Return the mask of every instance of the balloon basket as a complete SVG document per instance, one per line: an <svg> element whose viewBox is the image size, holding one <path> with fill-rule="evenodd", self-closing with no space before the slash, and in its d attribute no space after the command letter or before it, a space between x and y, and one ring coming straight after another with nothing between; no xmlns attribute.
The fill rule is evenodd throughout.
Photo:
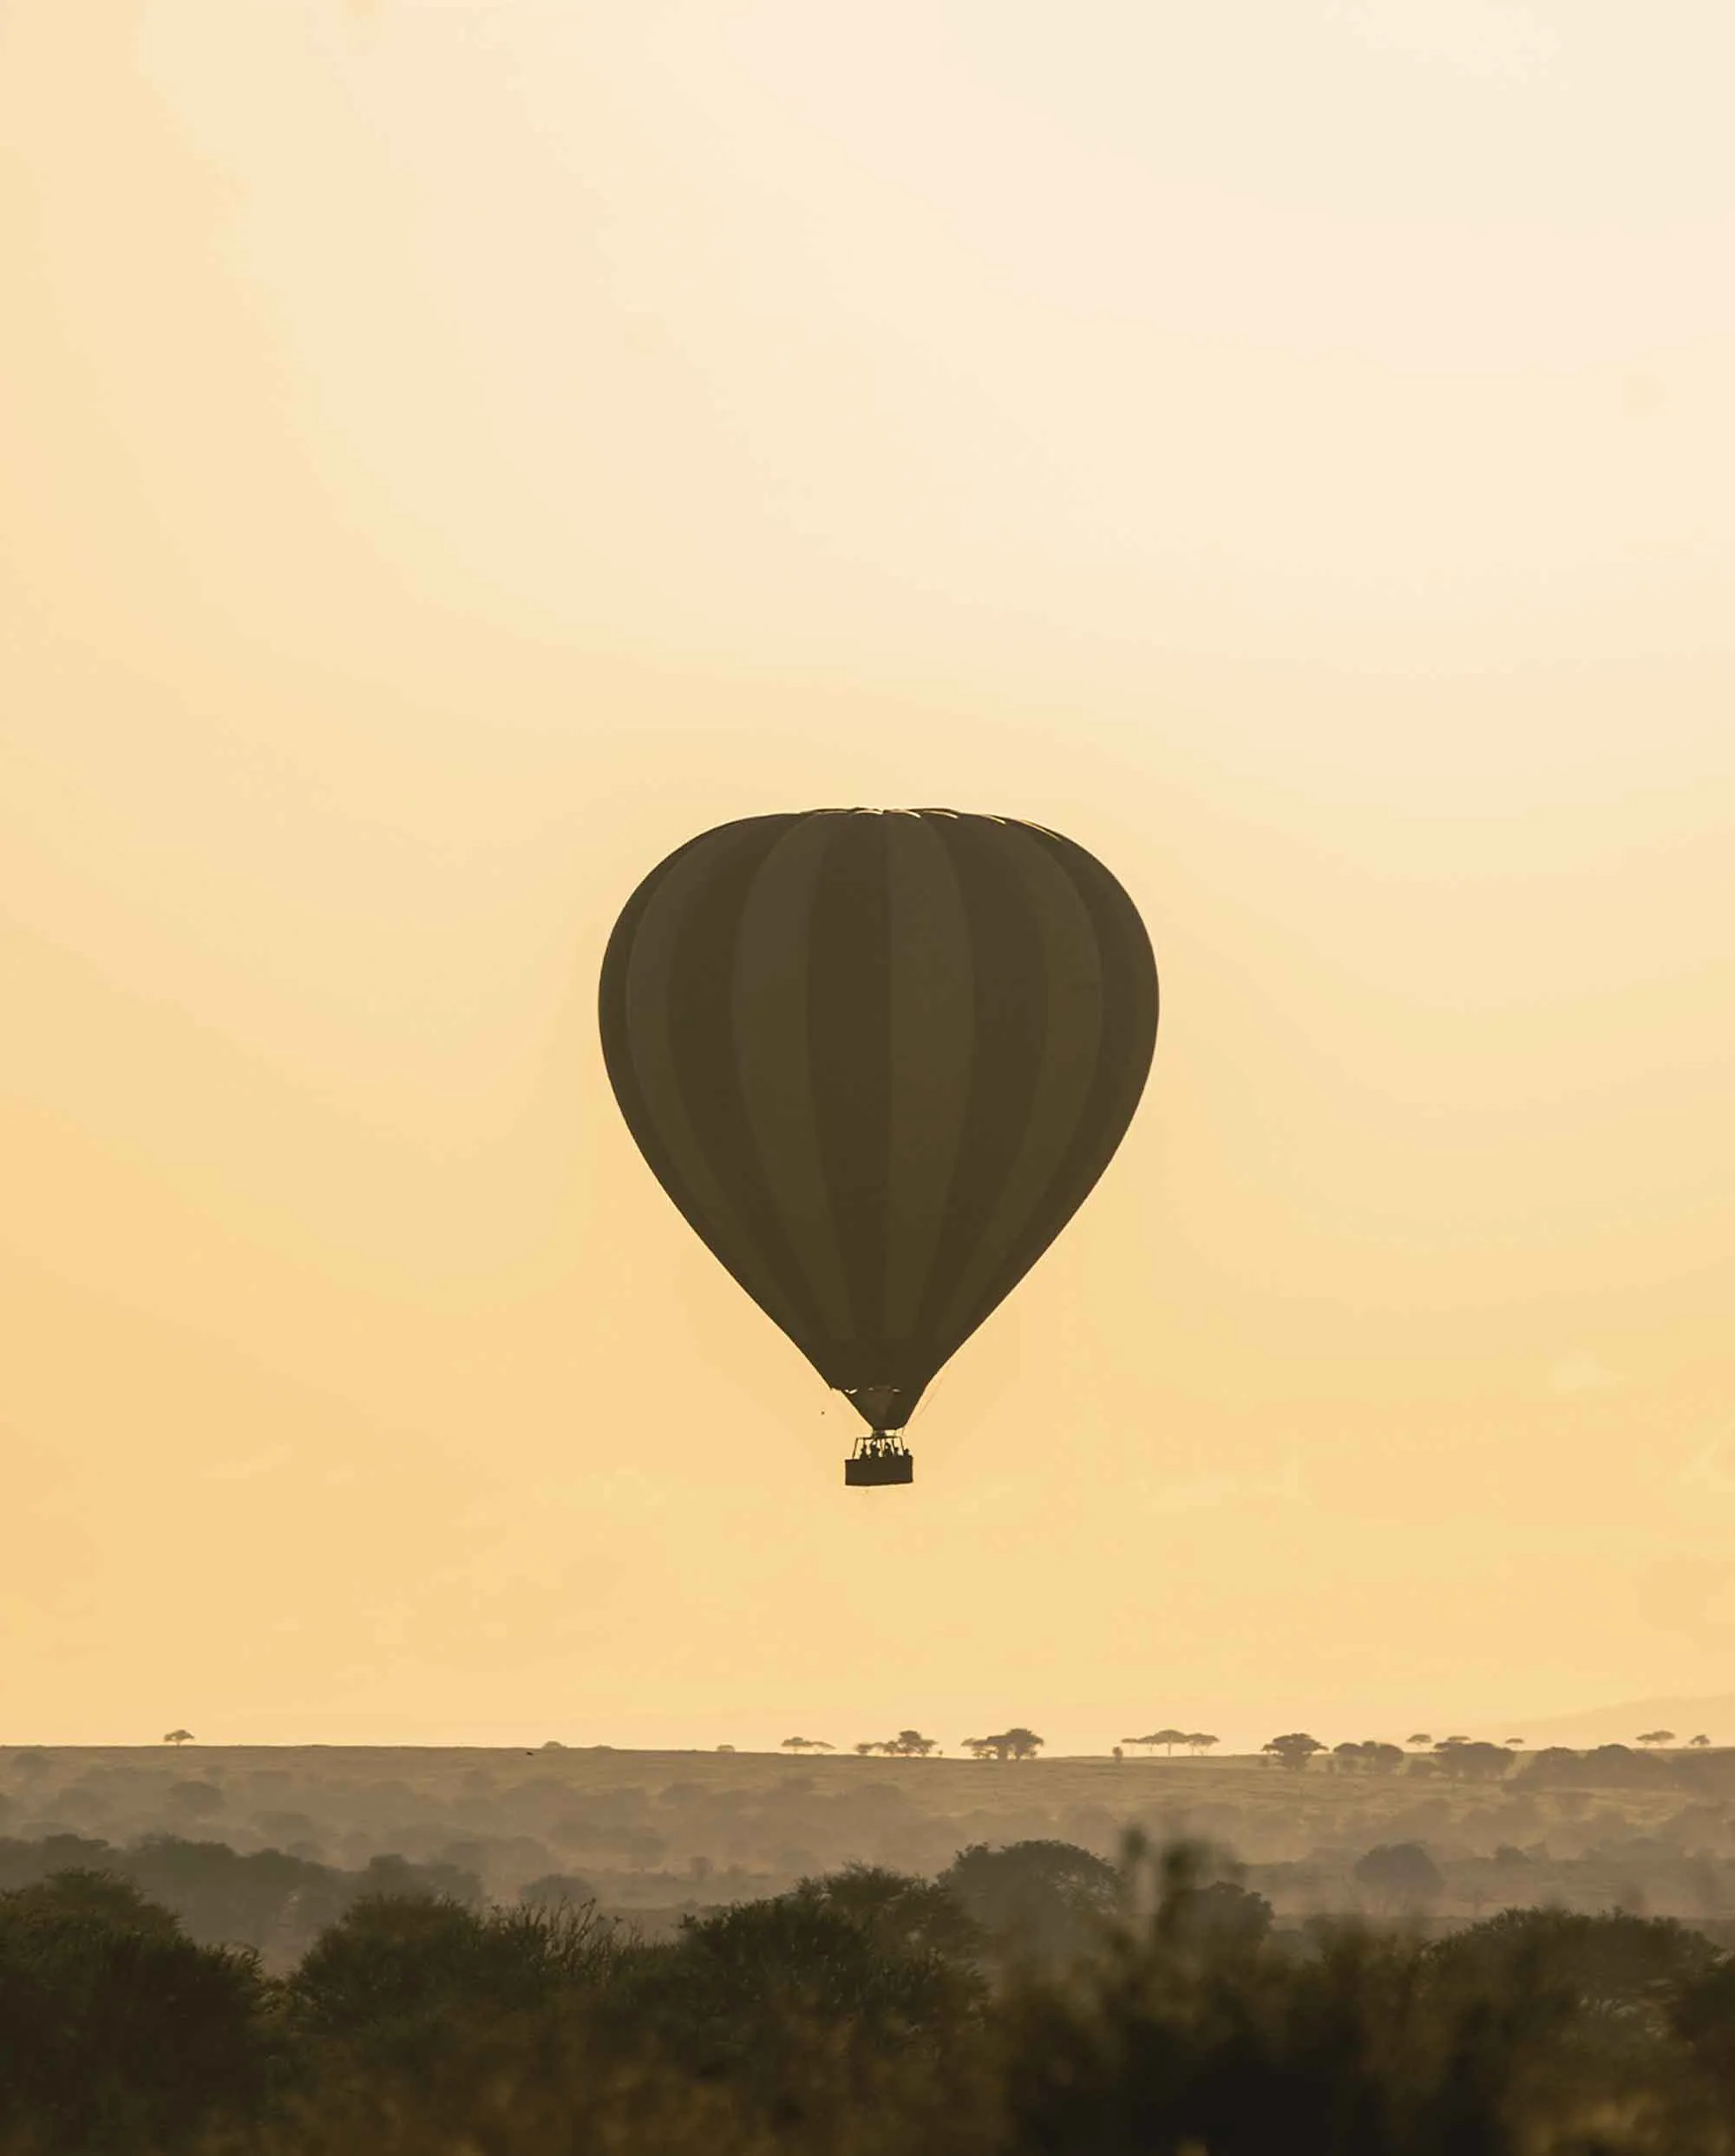
<svg viewBox="0 0 1735 2156"><path fill-rule="evenodd" d="M858 1441L852 1456L844 1461L844 1480L847 1486L878 1486L913 1482L913 1458L899 1436L879 1432Z"/></svg>

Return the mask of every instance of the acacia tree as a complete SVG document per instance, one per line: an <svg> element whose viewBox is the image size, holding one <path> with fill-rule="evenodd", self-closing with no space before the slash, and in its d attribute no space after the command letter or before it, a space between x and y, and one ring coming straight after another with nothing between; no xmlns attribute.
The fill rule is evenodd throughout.
<svg viewBox="0 0 1735 2156"><path fill-rule="evenodd" d="M1333 1757L1344 1771L1385 1774L1393 1771L1403 1763L1403 1753L1399 1747L1378 1741L1341 1743L1333 1748Z"/></svg>
<svg viewBox="0 0 1735 2156"><path fill-rule="evenodd" d="M827 1752L835 1750L835 1746L826 1741L813 1740L800 1736L793 1736L782 1741L780 1748L794 1753L815 1752Z"/></svg>
<svg viewBox="0 0 1735 2156"><path fill-rule="evenodd" d="M1688 1741L1693 1748L1708 1748L1712 1741L1708 1735L1704 1734L1696 1734Z"/></svg>
<svg viewBox="0 0 1735 2156"><path fill-rule="evenodd" d="M881 1748L892 1755L907 1757L928 1757L939 1748L937 1740L924 1735L914 1728L907 1728L900 1731L895 1738L887 1742Z"/></svg>
<svg viewBox="0 0 1735 2156"><path fill-rule="evenodd" d="M1431 1747L1434 1741L1430 1733L1418 1732L1411 1735L1406 1741L1408 1745L1414 1748Z"/></svg>
<svg viewBox="0 0 1735 2156"><path fill-rule="evenodd" d="M1503 1748L1487 1741L1470 1741L1460 1739L1445 1741L1436 1748L1443 1771L1457 1780L1490 1780L1506 1773L1513 1764L1510 1753Z"/></svg>
<svg viewBox="0 0 1735 2156"><path fill-rule="evenodd" d="M1675 1733L1666 1729L1658 1729L1647 1733L1641 1733L1635 1741L1640 1744L1649 1747L1658 1747L1672 1744L1676 1741Z"/></svg>
<svg viewBox="0 0 1735 2156"><path fill-rule="evenodd" d="M1046 1741L1026 1727L1018 1726L1005 1731L987 1736L964 1740L963 1748L979 1759L991 1756L998 1760L1032 1758Z"/></svg>
<svg viewBox="0 0 1735 2156"><path fill-rule="evenodd" d="M183 1728L176 1729L166 1734L162 1741L177 1748L188 1741L193 1741L193 1733Z"/></svg>
<svg viewBox="0 0 1735 2156"><path fill-rule="evenodd" d="M1265 1754L1275 1759L1281 1767L1293 1770L1303 1769L1312 1756L1326 1748L1320 1741L1307 1733L1292 1732L1274 1738L1260 1748Z"/></svg>
<svg viewBox="0 0 1735 2156"><path fill-rule="evenodd" d="M1201 1756L1221 1741L1216 1735L1200 1732L1188 1734L1184 1740L1188 1749L1195 1756Z"/></svg>

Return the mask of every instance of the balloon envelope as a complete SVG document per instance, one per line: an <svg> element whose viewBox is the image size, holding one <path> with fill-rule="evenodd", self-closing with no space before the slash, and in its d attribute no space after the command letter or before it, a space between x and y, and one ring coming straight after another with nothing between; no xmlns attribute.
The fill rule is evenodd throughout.
<svg viewBox="0 0 1735 2156"><path fill-rule="evenodd" d="M1097 1182L1132 1118L1154 1053L1158 1004L1156 965L1140 916L1116 879L1084 850L1052 832L1009 820L934 809L893 813L855 810L770 815L735 822L696 837L651 872L613 928L602 968L599 1015L606 1068L627 1126L664 1189L730 1273L874 1430L900 1429L932 1377L1038 1258Z"/></svg>

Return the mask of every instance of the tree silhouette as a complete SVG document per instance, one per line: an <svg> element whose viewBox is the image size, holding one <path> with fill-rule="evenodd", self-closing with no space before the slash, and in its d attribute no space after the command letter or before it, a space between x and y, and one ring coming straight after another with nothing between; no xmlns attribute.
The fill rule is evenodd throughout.
<svg viewBox="0 0 1735 2156"><path fill-rule="evenodd" d="M1448 1739L1435 1748L1443 1771L1456 1780L1484 1780L1495 1779L1507 1772L1512 1765L1512 1754L1503 1747L1485 1741L1472 1742L1463 1739Z"/></svg>
<svg viewBox="0 0 1735 2156"><path fill-rule="evenodd" d="M1342 1770L1352 1772L1385 1773L1393 1771L1403 1763L1403 1754L1399 1747L1375 1741L1345 1742L1332 1748L1333 1757Z"/></svg>
<svg viewBox="0 0 1735 2156"><path fill-rule="evenodd" d="M1294 1732L1280 1735L1268 1741L1261 1749L1285 1767L1293 1770L1303 1769L1312 1756L1326 1748L1320 1741L1306 1733Z"/></svg>
<svg viewBox="0 0 1735 2156"><path fill-rule="evenodd" d="M1525 1741L1522 1736L1512 1736L1505 1740L1506 1746L1510 1748L1521 1748Z"/></svg>
<svg viewBox="0 0 1735 2156"><path fill-rule="evenodd" d="M1706 1748L1710 1746L1711 1741L1708 1735L1704 1734L1696 1734L1688 1741L1693 1748Z"/></svg>
<svg viewBox="0 0 1735 2156"><path fill-rule="evenodd" d="M880 1743L873 1741L859 1741L853 1748L858 1756L865 1757L886 1748Z"/></svg>
<svg viewBox="0 0 1735 2156"><path fill-rule="evenodd" d="M992 1757L999 1760L1032 1758L1046 1741L1027 1728L1018 1726L996 1735L964 1740L963 1748L979 1759Z"/></svg>
<svg viewBox="0 0 1735 2156"><path fill-rule="evenodd" d="M965 1847L940 1876L940 1884L1002 1950L1057 1959L1077 1951L1090 1939L1099 1922L1120 1905L1125 1883L1116 1865L1075 1845L1044 1838L996 1847L977 1843Z"/></svg>
<svg viewBox="0 0 1735 2156"><path fill-rule="evenodd" d="M829 1751L835 1750L835 1747L825 1741L810 1739L800 1736L792 1736L782 1741L780 1748L795 1753Z"/></svg>
<svg viewBox="0 0 1735 2156"><path fill-rule="evenodd" d="M1352 1867L1355 1878L1378 1897L1383 1904L1413 1905L1435 1899L1444 1884L1438 1868L1422 1845L1412 1842L1379 1846L1369 1850Z"/></svg>
<svg viewBox="0 0 1735 2156"><path fill-rule="evenodd" d="M1411 1735L1406 1741L1407 1744L1411 1747L1431 1747L1434 1741L1431 1734L1418 1732Z"/></svg>
<svg viewBox="0 0 1735 2156"><path fill-rule="evenodd" d="M1675 1733L1666 1729L1658 1729L1647 1733L1642 1733L1637 1737L1636 1741L1649 1748L1673 1744L1675 1741Z"/></svg>
<svg viewBox="0 0 1735 2156"><path fill-rule="evenodd" d="M894 1739L881 1747L889 1754L906 1757L927 1757L938 1749L937 1741L925 1735L912 1728L900 1731Z"/></svg>
<svg viewBox="0 0 1735 2156"><path fill-rule="evenodd" d="M179 1747L188 1741L193 1741L193 1733L185 1728L179 1728L166 1734L162 1741L166 1743Z"/></svg>
<svg viewBox="0 0 1735 2156"><path fill-rule="evenodd" d="M1214 1735L1199 1732L1188 1734L1184 1740L1188 1749L1195 1756L1200 1756L1219 1743L1219 1738Z"/></svg>

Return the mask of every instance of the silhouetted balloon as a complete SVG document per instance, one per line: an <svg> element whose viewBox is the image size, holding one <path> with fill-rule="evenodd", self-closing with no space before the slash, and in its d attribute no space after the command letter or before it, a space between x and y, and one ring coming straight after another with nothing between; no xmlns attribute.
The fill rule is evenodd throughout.
<svg viewBox="0 0 1735 2156"><path fill-rule="evenodd" d="M854 810L769 815L729 824L690 840L646 877L616 923L602 966L599 1013L606 1069L630 1131L669 1196L723 1264L876 1433L900 1430L932 1377L1039 1258L1097 1182L1128 1126L1144 1085L1157 1032L1157 982L1150 945L1134 905L1110 872L1072 841L1027 823L933 809L891 813Z"/></svg>

